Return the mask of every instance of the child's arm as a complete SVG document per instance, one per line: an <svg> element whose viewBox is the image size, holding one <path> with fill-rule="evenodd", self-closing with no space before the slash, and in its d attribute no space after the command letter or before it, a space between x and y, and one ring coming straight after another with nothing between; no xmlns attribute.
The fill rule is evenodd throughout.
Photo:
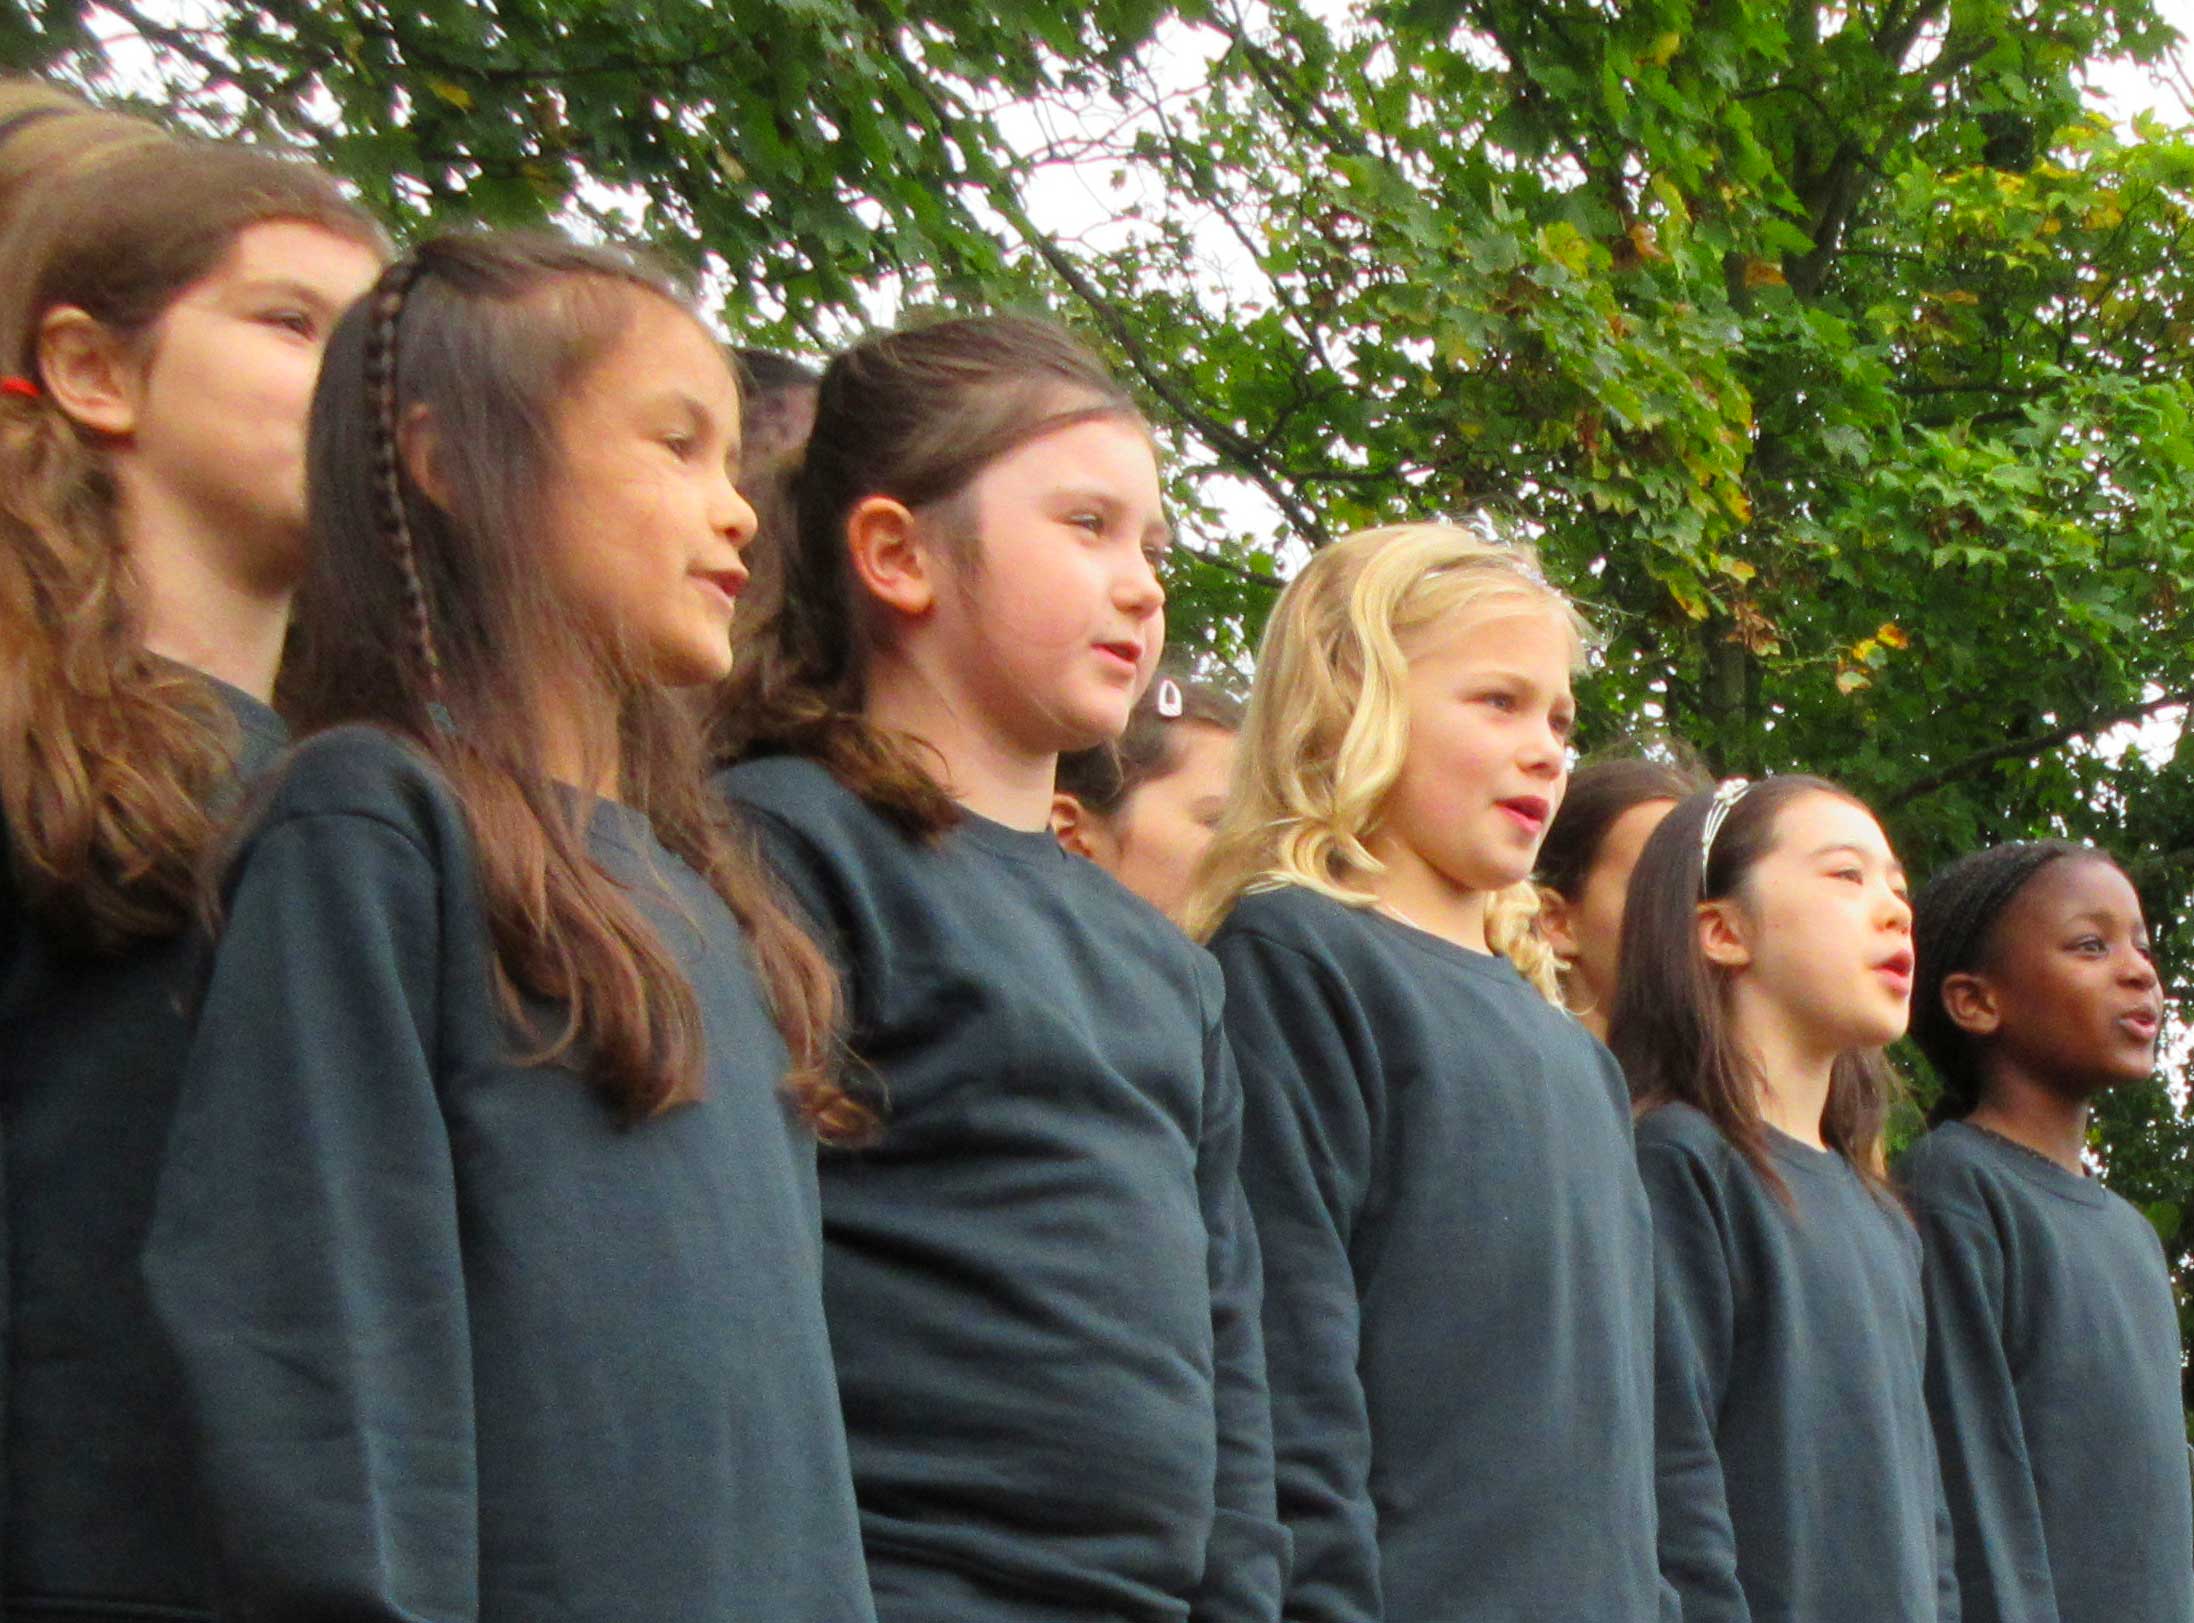
<svg viewBox="0 0 2194 1623"><path fill-rule="evenodd" d="M1242 1124L1241 1087L1230 1049L1215 1014L1206 1044L1204 1125L1197 1168L1206 1229L1213 1320L1218 1449L1216 1512L1203 1578L1190 1613L1195 1623L1243 1623L1280 1618L1289 1542L1276 1509L1270 1400L1261 1325L1262 1269L1258 1238L1239 1179ZM1210 1002L1218 1001L1217 975L1213 972Z"/></svg>
<svg viewBox="0 0 2194 1623"><path fill-rule="evenodd" d="M1952 1587L1962 1592L1966 1623L2055 1623L2059 1616L2036 1487L2005 1344L2005 1263L1993 1226L1977 1215L1955 1212L1924 1199L1914 1203L1923 1243L1923 1272L1928 1308L1927 1394L1946 1497L1955 1567Z"/></svg>
<svg viewBox="0 0 2194 1623"><path fill-rule="evenodd" d="M478 1512L469 1334L451 1146L434 1075L437 974L443 951L436 866L404 831L370 817L316 814L277 822L254 839L234 880L229 913L186 1067L145 1266L156 1306L181 1360L227 1615L240 1620L466 1620L478 1617Z"/></svg>
<svg viewBox="0 0 2194 1623"><path fill-rule="evenodd" d="M1383 1616L1375 1508L1370 1493L1371 1430L1358 1368L1360 1306L1349 1245L1371 1178L1373 1138L1363 1079L1333 1010L1344 1001L1302 954L1244 931L1214 944L1226 973L1226 1028L1240 1067L1244 1094L1242 1176L1265 1261L1264 1332L1270 1379L1279 1512L1293 1538L1293 1569L1283 1612L1289 1623L1378 1623Z"/></svg>
<svg viewBox="0 0 2194 1623"><path fill-rule="evenodd" d="M1749 1623L1750 1611L1738 1579L1736 1547L1715 1428L1727 1387L1734 1342L1735 1302L1733 1270L1722 1206L1707 1170L1678 1145L1641 1141L1638 1161L1655 1220L1656 1466L1660 1558L1663 1575L1679 1594L1683 1623Z"/></svg>

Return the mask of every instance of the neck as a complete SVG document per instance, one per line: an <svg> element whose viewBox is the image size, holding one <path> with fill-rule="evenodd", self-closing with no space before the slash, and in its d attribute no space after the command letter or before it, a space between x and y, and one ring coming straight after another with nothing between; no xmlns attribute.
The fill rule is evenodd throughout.
<svg viewBox="0 0 2194 1623"><path fill-rule="evenodd" d="M1592 1035L1604 1045L1608 1041L1609 1023L1607 1015L1595 1002L1582 1007L1570 1006L1573 1017Z"/></svg>
<svg viewBox="0 0 2194 1623"><path fill-rule="evenodd" d="M1734 989L1732 1014L1741 1050L1757 1068L1759 1110L1763 1121L1801 1143L1817 1149L1827 1148L1822 1128L1838 1049L1822 1045L1783 1016L1782 1011L1753 997L1747 980L1740 979Z"/></svg>
<svg viewBox="0 0 2194 1623"><path fill-rule="evenodd" d="M576 679L546 686L532 712L542 719L541 762L551 779L603 800L618 800L622 786L622 766L613 709L605 725L590 725L590 718L598 717L605 706L599 692Z"/></svg>
<svg viewBox="0 0 2194 1623"><path fill-rule="evenodd" d="M1476 953L1491 953L1485 932L1487 892L1458 887L1410 851L1374 840L1368 846L1384 865L1383 871L1370 877L1365 885L1387 912L1420 929Z"/></svg>
<svg viewBox="0 0 2194 1623"><path fill-rule="evenodd" d="M1966 1119L1973 1125L1986 1129L2047 1157L2075 1175L2085 1176L2084 1153L2091 1106L2086 1098L2070 1095L2010 1068L1992 1068L1982 1086L1982 1101Z"/></svg>
<svg viewBox="0 0 2194 1623"><path fill-rule="evenodd" d="M125 489L120 519L123 546L139 588L144 643L149 651L215 677L265 703L271 700L289 623L295 581L257 581L222 566L228 547L177 514L149 510Z"/></svg>
<svg viewBox="0 0 2194 1623"><path fill-rule="evenodd" d="M873 726L910 737L927 748L949 794L971 812L1017 830L1034 833L1048 829L1056 780L1058 752L1021 744L1004 736L948 684L916 663L879 654L869 669L864 715Z"/></svg>

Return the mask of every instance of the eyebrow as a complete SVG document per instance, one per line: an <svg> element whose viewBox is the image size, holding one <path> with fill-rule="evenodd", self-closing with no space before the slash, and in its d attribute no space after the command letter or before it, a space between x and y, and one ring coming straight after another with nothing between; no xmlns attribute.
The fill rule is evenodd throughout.
<svg viewBox="0 0 2194 1623"><path fill-rule="evenodd" d="M1099 506L1116 513L1126 505L1111 493L1094 487L1075 485L1059 486L1054 494L1056 499L1066 502L1081 502ZM1146 525L1143 533L1146 540L1156 539L1170 547L1174 540L1174 530L1168 521L1161 517Z"/></svg>
<svg viewBox="0 0 2194 1623"><path fill-rule="evenodd" d="M1836 853L1847 853L1859 858L1863 861L1874 860L1874 854L1850 842L1836 842L1822 847L1810 853L1808 860L1816 860ZM1889 873L1898 878L1907 878L1906 871L1901 864L1892 858L1888 864Z"/></svg>
<svg viewBox="0 0 2194 1623"><path fill-rule="evenodd" d="M322 311L345 309L353 301L331 297L327 292L289 277L274 276L249 280L239 285L239 293L246 298L289 297L307 303Z"/></svg>
<svg viewBox="0 0 2194 1623"><path fill-rule="evenodd" d="M714 427L719 420L715 412L703 402L683 389L669 388L651 398L647 403L650 410L666 404L675 410L681 411L697 426ZM741 419L736 415L730 421L727 449L727 462L737 462L743 455L743 436Z"/></svg>

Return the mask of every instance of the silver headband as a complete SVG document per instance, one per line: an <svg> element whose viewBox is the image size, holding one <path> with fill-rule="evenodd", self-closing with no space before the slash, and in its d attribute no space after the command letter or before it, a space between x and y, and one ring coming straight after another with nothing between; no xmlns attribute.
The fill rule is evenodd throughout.
<svg viewBox="0 0 2194 1623"><path fill-rule="evenodd" d="M1733 809L1752 786L1750 780L1740 776L1722 780L1716 787L1703 824L1701 838L1701 894L1706 893L1707 873L1715 841Z"/></svg>

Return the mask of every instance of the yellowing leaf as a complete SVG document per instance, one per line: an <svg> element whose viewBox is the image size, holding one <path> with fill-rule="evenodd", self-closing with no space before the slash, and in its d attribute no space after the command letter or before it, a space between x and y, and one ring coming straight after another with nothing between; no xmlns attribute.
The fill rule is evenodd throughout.
<svg viewBox="0 0 2194 1623"><path fill-rule="evenodd" d="M1681 35L1671 29L1658 35L1644 55L1643 60L1651 66L1664 67L1674 57L1681 45Z"/></svg>
<svg viewBox="0 0 2194 1623"><path fill-rule="evenodd" d="M1848 695L1870 686L1870 680L1863 672L1848 669L1839 672L1836 678L1836 686L1839 692Z"/></svg>
<svg viewBox="0 0 2194 1623"><path fill-rule="evenodd" d="M473 108L474 100L470 92L460 85L446 79L430 77L425 82L435 96L457 110L468 112Z"/></svg>
<svg viewBox="0 0 2194 1623"><path fill-rule="evenodd" d="M1772 286L1787 286L1787 279L1780 266L1770 261L1756 258L1748 258L1744 263L1743 280L1745 287Z"/></svg>
<svg viewBox="0 0 2194 1623"><path fill-rule="evenodd" d="M1894 622L1881 625L1875 634L1875 640L1891 649L1902 650L1909 647L1909 637Z"/></svg>

